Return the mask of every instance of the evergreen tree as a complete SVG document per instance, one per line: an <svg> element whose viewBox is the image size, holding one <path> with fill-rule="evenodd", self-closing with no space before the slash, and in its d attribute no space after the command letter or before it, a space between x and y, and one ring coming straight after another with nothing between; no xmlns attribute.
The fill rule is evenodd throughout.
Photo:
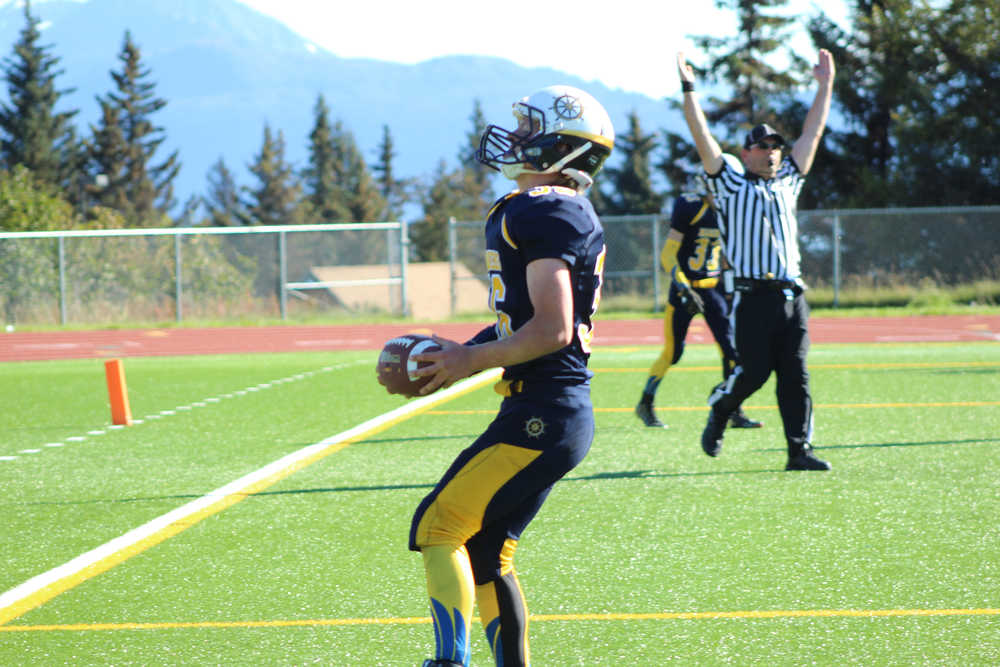
<svg viewBox="0 0 1000 667"><path fill-rule="evenodd" d="M3 60L3 73L8 85L9 104L0 105L0 157L4 166L9 169L17 165L22 165L32 171L37 181L68 190L78 175L73 171L76 166L77 139L71 121L77 110L57 112L56 108L62 96L74 90L56 90L55 79L65 71L56 69L60 59L50 54L50 47L40 45L39 18L32 15L30 0L24 3L25 26L21 31L19 40L14 44L13 55Z"/></svg>
<svg viewBox="0 0 1000 667"><path fill-rule="evenodd" d="M613 207L611 201L611 195L605 193L607 186L607 177L606 170L611 167L606 163L604 168L595 175L593 184L587 192L587 195L598 216L610 215Z"/></svg>
<svg viewBox="0 0 1000 667"><path fill-rule="evenodd" d="M834 102L846 118L846 130L833 136L834 152L815 165L836 194L826 205L839 207L918 206L950 204L991 204L1000 185L1000 164L996 155L1000 140L994 110L1000 100L1000 76L995 65L1000 57L1000 25L996 20L996 0L968 0L935 8L898 0L858 0L852 13L852 32L846 32L821 15L810 22L810 34L817 47L830 49L837 61Z"/></svg>
<svg viewBox="0 0 1000 667"><path fill-rule="evenodd" d="M122 126L119 120L120 108L109 100L100 100L101 120L97 127L91 126L92 137L88 143L88 173L92 175L84 185L84 202L92 202L125 214L131 210L127 185L128 163L128 148Z"/></svg>
<svg viewBox="0 0 1000 667"><path fill-rule="evenodd" d="M454 216L460 220L475 220L482 219L493 204L495 197L493 185L496 171L480 162L476 158L482 136L487 126L479 99L474 101L473 110L469 117L470 129L466 134L465 141L459 152L459 169L455 181L459 188L457 195L458 209Z"/></svg>
<svg viewBox="0 0 1000 667"><path fill-rule="evenodd" d="M214 226L235 226L247 224L247 216L240 198L240 191L233 175L221 157L212 166L208 174L209 189L207 195L200 200L207 212L209 223Z"/></svg>
<svg viewBox="0 0 1000 667"><path fill-rule="evenodd" d="M422 217L409 227L409 235L415 261L441 261L448 259L447 233L449 216L461 220L475 219L462 208L460 194L461 180L460 173L448 168L446 161L441 159L428 187L424 188L421 197L421 202L424 213Z"/></svg>
<svg viewBox="0 0 1000 667"><path fill-rule="evenodd" d="M475 194L486 202L487 206L492 202L492 182L495 171L477 160L476 156L480 146L482 136L487 126L486 119L479 99L475 99L472 112L469 118L471 126L470 130L466 135L466 142L462 147L458 156L459 164L472 175L472 182L480 191Z"/></svg>
<svg viewBox="0 0 1000 667"><path fill-rule="evenodd" d="M856 10L854 35L849 34L824 16L814 18L808 26L816 48L827 48L833 55L838 70L834 84L833 105L849 120L844 131L828 130L810 175L811 186L821 182L822 188L811 187L804 191L800 204L804 207L871 207L884 206L897 199L889 186L895 158L892 135L895 116L907 95L911 77L913 43L908 39L900 40L906 29L896 24L896 17L887 17L878 6L883 3L866 2Z"/></svg>
<svg viewBox="0 0 1000 667"><path fill-rule="evenodd" d="M285 159L285 143L282 131L273 133L269 125L265 124L261 148L253 163L248 167L257 180L256 187L243 187L249 198L245 205L249 224L260 225L275 225L298 224L304 222L303 210L301 206L301 185L296 177L293 167Z"/></svg>
<svg viewBox="0 0 1000 667"><path fill-rule="evenodd" d="M755 124L767 122L783 131L776 108L786 105L799 85L812 80L807 77L808 63L790 49L788 37L795 19L776 15L769 12L786 7L788 0L716 0L717 7L734 11L738 25L736 37L711 35L693 37L695 43L711 57L708 66L697 71L708 83L723 82L733 91L728 101L712 97L703 105L706 117L713 126L713 133L723 144L727 138L738 146L744 133ZM673 194L679 194L702 169L690 137L664 131L665 158L658 166L670 180ZM768 59L776 55L783 55L790 64L780 70L769 64ZM682 107L682 102L672 99L671 106L679 111Z"/></svg>
<svg viewBox="0 0 1000 667"><path fill-rule="evenodd" d="M153 125L152 116L166 105L166 101L155 96L155 84L147 80L151 71L142 64L140 49L133 41L130 33L126 31L119 57L122 70L110 72L116 90L98 98L102 111L100 128L91 127L94 138L90 151L90 166L93 174L105 174L109 184L95 193L101 203L122 211L131 224L142 226L157 223L174 203L172 183L180 168L176 151L159 164L153 164L155 154L165 139L163 128Z"/></svg>
<svg viewBox="0 0 1000 667"><path fill-rule="evenodd" d="M307 166L301 171L306 200L310 206L310 221L317 223L325 223L350 220L350 213L346 196L341 183L341 166L338 162L337 148L334 143L333 129L330 123L330 111L323 96L319 95L314 106L314 124L309 136L308 152L309 156Z"/></svg>
<svg viewBox="0 0 1000 667"><path fill-rule="evenodd" d="M349 222L376 222L384 212L386 204L355 140L353 134L338 121L334 126L333 139L337 161L338 175L342 196L347 206Z"/></svg>
<svg viewBox="0 0 1000 667"><path fill-rule="evenodd" d="M393 160L396 156L394 141L388 125L383 125L382 139L378 147L379 160L371 167L376 175L376 182L380 194L386 202L386 211L381 217L388 221L401 217L403 205L407 202L406 188L407 181L396 177Z"/></svg>
<svg viewBox="0 0 1000 667"><path fill-rule="evenodd" d="M449 170L445 161L441 161L436 172L421 199L424 215L410 229L417 259L424 261L437 261L448 258L447 229L450 216L460 221L482 220L493 202L492 170L478 162L475 157L486 122L478 99L469 118L471 127L458 153L459 167L454 170Z"/></svg>
<svg viewBox="0 0 1000 667"><path fill-rule="evenodd" d="M309 162L302 174L311 220L319 223L342 222L374 222L384 215L386 207L385 199L370 172L351 132L339 121L330 125L330 110L321 94L314 107L315 122L309 137Z"/></svg>
<svg viewBox="0 0 1000 667"><path fill-rule="evenodd" d="M604 168L605 176L612 188L612 194L608 196L606 204L611 208L604 213L617 214L640 214L659 213L663 207L664 196L656 192L652 183L651 154L657 146L655 135L643 133L638 115L634 110L628 117L628 130L616 137L616 151L623 155L621 166Z"/></svg>
<svg viewBox="0 0 1000 667"><path fill-rule="evenodd" d="M629 215L656 214L662 210L664 197L655 191L651 178L651 154L657 146L655 135L643 133L638 115L634 111L628 115L628 130L616 134L615 151L621 155L619 166L604 168L601 173L611 192L598 202L604 208L603 215ZM609 245L609 258L614 266L632 267L655 264L659 249L654 249L653 230L650 224L624 223L628 226L617 225ZM646 278L617 277L609 283L609 288L616 292L634 292L641 293L649 289Z"/></svg>
<svg viewBox="0 0 1000 667"><path fill-rule="evenodd" d="M736 40L725 36L707 35L694 37L695 45L713 57L706 71L708 81L723 81L733 89L733 96L727 101L713 100L714 109L705 109L706 116L710 122L720 123L736 136L756 123L774 121L773 110L776 100L784 98L804 80L808 71L808 64L788 47L790 31L797 19L779 16L768 12L786 7L788 0L716 0L717 7L734 11L739 25ZM766 59L780 53L789 59L789 67L779 70L768 63Z"/></svg>

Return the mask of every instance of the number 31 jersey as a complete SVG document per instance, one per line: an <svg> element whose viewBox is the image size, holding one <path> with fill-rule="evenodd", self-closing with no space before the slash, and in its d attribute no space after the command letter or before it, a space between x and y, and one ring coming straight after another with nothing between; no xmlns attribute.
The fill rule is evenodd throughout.
<svg viewBox="0 0 1000 667"><path fill-rule="evenodd" d="M593 374L587 369L593 330L592 319L600 299L605 251L603 228L589 200L572 189L558 186L541 186L523 192L515 191L498 200L490 211L486 225L486 264L490 282L489 306L497 316L496 333L498 337L508 336L525 324L534 314L527 287L526 268L531 261L546 258L562 259L569 268L573 295L574 337L570 344L561 349L538 358L506 368L503 378L514 381L522 380L529 384L543 381L576 384L586 383Z"/></svg>

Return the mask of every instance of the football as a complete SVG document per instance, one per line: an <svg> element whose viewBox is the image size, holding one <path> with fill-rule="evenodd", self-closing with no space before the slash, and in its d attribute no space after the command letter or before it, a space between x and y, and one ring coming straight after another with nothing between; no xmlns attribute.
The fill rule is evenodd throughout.
<svg viewBox="0 0 1000 667"><path fill-rule="evenodd" d="M411 355L442 349L430 336L419 334L407 334L391 339L385 343L379 355L376 368L379 382L392 394L399 394L409 398L420 395L420 390L430 381L431 377L418 377L412 374L418 367L417 362L410 359ZM430 365L429 362L423 362L420 367Z"/></svg>

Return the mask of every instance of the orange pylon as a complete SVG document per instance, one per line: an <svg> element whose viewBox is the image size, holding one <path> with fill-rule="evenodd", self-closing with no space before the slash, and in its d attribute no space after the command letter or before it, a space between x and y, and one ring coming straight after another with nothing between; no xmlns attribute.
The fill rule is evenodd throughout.
<svg viewBox="0 0 1000 667"><path fill-rule="evenodd" d="M105 370L113 425L132 425L132 420L126 384L123 364L120 359L105 361Z"/></svg>

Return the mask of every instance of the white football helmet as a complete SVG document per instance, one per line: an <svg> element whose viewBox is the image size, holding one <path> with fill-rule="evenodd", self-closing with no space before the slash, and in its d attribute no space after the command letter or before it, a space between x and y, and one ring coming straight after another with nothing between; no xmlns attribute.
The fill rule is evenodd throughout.
<svg viewBox="0 0 1000 667"><path fill-rule="evenodd" d="M614 130L607 112L597 100L582 90L564 85L554 85L542 89L513 104L513 114L518 121L518 126L513 132L492 124L484 131L476 157L478 161L501 172L512 181L524 173L561 173L573 179L584 189L593 184L593 178L612 151L614 143Z"/></svg>

